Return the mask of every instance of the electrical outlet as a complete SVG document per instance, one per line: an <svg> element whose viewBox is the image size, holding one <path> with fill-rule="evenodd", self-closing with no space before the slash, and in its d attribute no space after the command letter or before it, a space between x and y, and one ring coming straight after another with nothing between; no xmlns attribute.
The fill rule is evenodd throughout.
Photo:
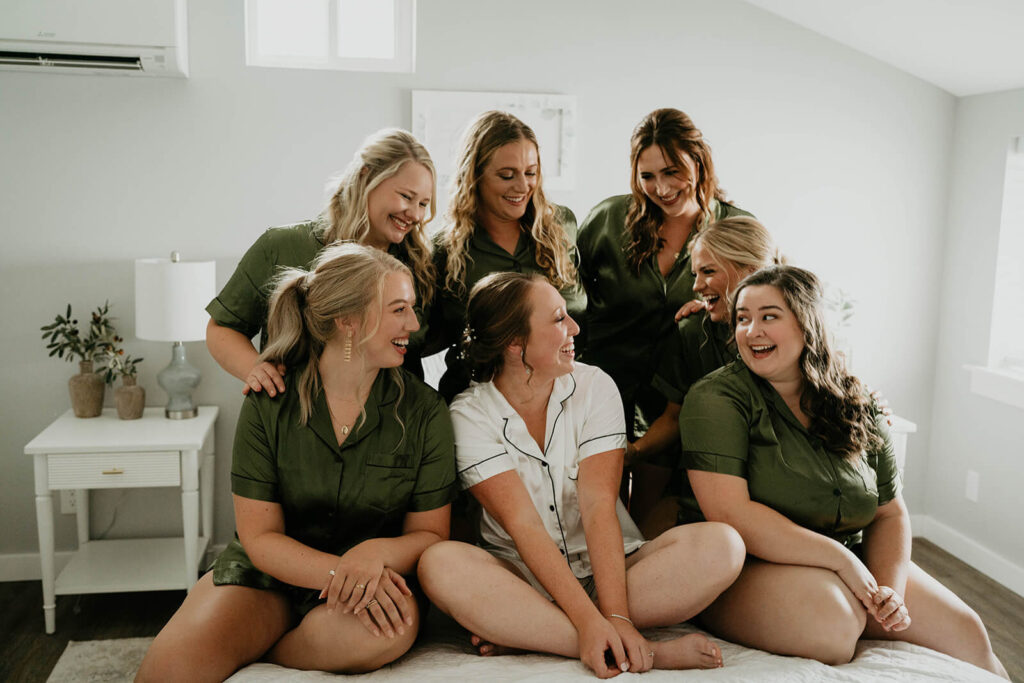
<svg viewBox="0 0 1024 683"><path fill-rule="evenodd" d="M976 471L968 470L966 478L965 493L965 497L972 502L978 502L979 488L980 479L979 475Z"/></svg>
<svg viewBox="0 0 1024 683"><path fill-rule="evenodd" d="M62 514L76 514L77 510L76 490L71 489L60 490L60 505Z"/></svg>

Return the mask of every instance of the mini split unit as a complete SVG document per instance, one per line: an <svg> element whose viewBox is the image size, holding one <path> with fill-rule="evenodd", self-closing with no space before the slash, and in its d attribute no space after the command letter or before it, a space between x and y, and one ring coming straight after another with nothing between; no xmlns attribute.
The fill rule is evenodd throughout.
<svg viewBox="0 0 1024 683"><path fill-rule="evenodd" d="M1 0L0 5L0 69L45 73L65 73L175 77L188 77L186 0Z"/></svg>

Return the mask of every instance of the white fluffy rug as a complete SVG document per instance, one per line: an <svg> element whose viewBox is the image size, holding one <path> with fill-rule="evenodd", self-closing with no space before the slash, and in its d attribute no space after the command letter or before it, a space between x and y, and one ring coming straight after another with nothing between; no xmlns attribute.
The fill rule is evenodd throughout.
<svg viewBox="0 0 1024 683"><path fill-rule="evenodd" d="M153 638L120 639L85 641L70 641L47 680L47 683L56 683L131 682Z"/></svg>

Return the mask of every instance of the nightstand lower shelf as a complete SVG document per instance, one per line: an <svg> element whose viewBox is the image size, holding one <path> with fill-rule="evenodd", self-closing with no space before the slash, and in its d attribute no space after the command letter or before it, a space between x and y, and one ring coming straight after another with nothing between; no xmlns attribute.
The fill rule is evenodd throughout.
<svg viewBox="0 0 1024 683"><path fill-rule="evenodd" d="M91 540L81 546L55 581L55 594L60 595L95 593L188 589L195 581L186 582L184 542L182 537L166 538ZM198 537L195 557L202 558L208 543L207 537Z"/></svg>

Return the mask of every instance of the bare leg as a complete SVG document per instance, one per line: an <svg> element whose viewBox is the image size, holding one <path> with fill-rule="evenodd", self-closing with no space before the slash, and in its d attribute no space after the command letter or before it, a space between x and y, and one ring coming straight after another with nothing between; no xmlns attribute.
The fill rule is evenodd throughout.
<svg viewBox="0 0 1024 683"><path fill-rule="evenodd" d="M1007 672L992 650L986 629L979 616L957 596L915 564L911 563L904 600L911 619L910 627L902 631L885 631L873 618L869 618L863 637L868 638L906 641L933 649L987 670L1008 679Z"/></svg>
<svg viewBox="0 0 1024 683"><path fill-rule="evenodd" d="M135 681L185 681L189 682L222 681L241 667L262 657L290 626L290 609L286 599L280 593L239 586L215 586L209 572L198 581L181 606L157 636L145 656Z"/></svg>
<svg viewBox="0 0 1024 683"><path fill-rule="evenodd" d="M745 548L740 536L731 526L718 523L700 523L675 527L648 543L636 553L627 559L627 589L631 617L638 628L672 625L685 621L703 610L734 582L743 567ZM673 640L652 642L655 653L655 667L664 669L707 668L721 666L721 654L717 646L701 634L690 634Z"/></svg>
<svg viewBox="0 0 1024 683"><path fill-rule="evenodd" d="M482 640L502 647L549 653L575 658L579 657L576 628L561 610L499 560L480 548L459 542L447 541L430 546L422 555L419 564L419 578L424 591L437 606Z"/></svg>
<svg viewBox="0 0 1024 683"><path fill-rule="evenodd" d="M865 627L867 616L865 609L834 572L821 568L770 563L750 558L735 583L729 588L701 614L700 621L708 630L728 640L773 653L811 658L830 665L850 662L858 640Z"/></svg>
<svg viewBox="0 0 1024 683"><path fill-rule="evenodd" d="M363 673L375 670L397 659L408 651L415 640L419 626L419 613L414 599L409 598L410 607L414 610L413 626L404 626L405 634L396 633L393 639L385 635L373 636L354 614L344 614L339 610L329 614L325 605L319 605L309 612L298 626L284 635L267 655L267 661L291 668L346 673Z"/></svg>

